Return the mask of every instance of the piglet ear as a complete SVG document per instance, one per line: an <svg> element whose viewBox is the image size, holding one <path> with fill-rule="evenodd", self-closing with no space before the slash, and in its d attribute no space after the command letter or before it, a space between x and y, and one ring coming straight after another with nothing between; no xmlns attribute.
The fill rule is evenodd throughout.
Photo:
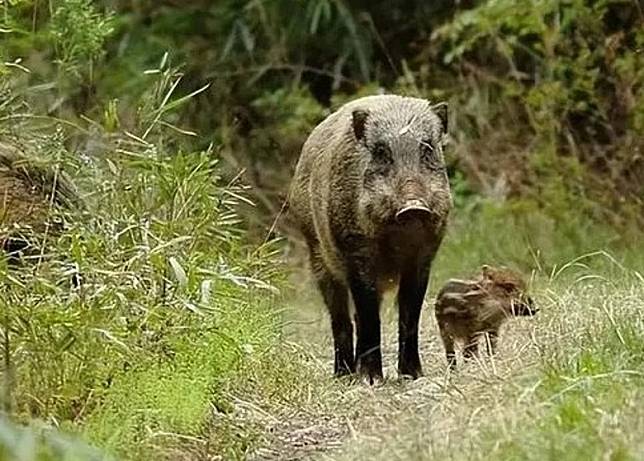
<svg viewBox="0 0 644 461"><path fill-rule="evenodd" d="M366 110L357 109L352 112L352 125L355 138L359 141L363 140L365 135L366 123L369 114Z"/></svg>
<svg viewBox="0 0 644 461"><path fill-rule="evenodd" d="M485 264L481 266L481 271L484 277L489 279L490 277L491 279L491 268L489 265Z"/></svg>

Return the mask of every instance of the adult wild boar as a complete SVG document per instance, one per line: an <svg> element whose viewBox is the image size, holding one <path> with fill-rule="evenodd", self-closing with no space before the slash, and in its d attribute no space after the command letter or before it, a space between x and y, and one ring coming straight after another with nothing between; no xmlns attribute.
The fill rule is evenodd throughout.
<svg viewBox="0 0 644 461"><path fill-rule="evenodd" d="M62 171L56 172L52 167L42 164L10 144L0 142L0 246L14 260L20 253L32 256L40 254L44 236L56 236L62 232L64 225L64 213L73 208L78 209L83 204L70 178Z"/></svg>
<svg viewBox="0 0 644 461"><path fill-rule="evenodd" d="M447 107L445 103L434 104L422 99L392 95L362 97L344 105L317 126L304 144L289 192L289 211L291 218L303 234L308 245L312 269L330 315L335 349L335 375L343 375L357 371L371 384L382 379L381 338L379 308L385 289L398 286L399 326L398 372L416 378L422 374L418 348L418 323L432 263L441 242L452 201L443 155L443 142L447 128ZM354 356L353 327L348 306L348 292L352 295L356 314L357 342Z"/></svg>

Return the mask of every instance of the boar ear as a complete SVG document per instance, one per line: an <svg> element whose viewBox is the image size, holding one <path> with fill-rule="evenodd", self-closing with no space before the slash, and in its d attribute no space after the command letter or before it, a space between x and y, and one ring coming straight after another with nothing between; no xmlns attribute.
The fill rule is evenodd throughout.
<svg viewBox="0 0 644 461"><path fill-rule="evenodd" d="M437 115L441 122L443 126L443 132L447 133L448 129L448 102L441 102L431 106L432 111Z"/></svg>
<svg viewBox="0 0 644 461"><path fill-rule="evenodd" d="M352 125L354 134L357 140L362 141L365 135L366 120L369 114L367 111L359 109L352 111Z"/></svg>

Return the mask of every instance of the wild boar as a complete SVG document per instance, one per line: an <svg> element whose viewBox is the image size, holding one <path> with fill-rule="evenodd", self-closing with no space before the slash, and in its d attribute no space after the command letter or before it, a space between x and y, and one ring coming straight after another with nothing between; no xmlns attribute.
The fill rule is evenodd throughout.
<svg viewBox="0 0 644 461"><path fill-rule="evenodd" d="M393 95L380 95L360 98L345 104L315 127L303 146L288 195L289 213L307 242L312 270L330 315L335 351L334 374L343 375L357 371L370 385L382 379L381 332L379 309L384 291L398 286L399 326L398 372L416 378L422 374L418 348L418 325L432 262L442 241L452 201L443 153L448 125L447 103L433 104L423 99ZM354 330L348 306L349 292L355 308L357 340L354 354Z"/></svg>
<svg viewBox="0 0 644 461"><path fill-rule="evenodd" d="M38 163L13 146L0 142L0 243L4 251L13 259L20 253L30 253L38 247L37 241L41 239L46 230L50 236L55 235L62 230L62 218L58 212L73 207L79 207L81 202L71 180L61 171L55 172L53 168Z"/></svg>

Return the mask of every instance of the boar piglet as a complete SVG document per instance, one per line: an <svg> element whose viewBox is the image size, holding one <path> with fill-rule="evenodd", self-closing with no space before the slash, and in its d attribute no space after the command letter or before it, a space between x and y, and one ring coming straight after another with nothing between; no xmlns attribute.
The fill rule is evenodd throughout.
<svg viewBox="0 0 644 461"><path fill-rule="evenodd" d="M480 274L475 278L466 280L452 279L447 282L438 293L435 305L435 314L444 346L448 363L453 370L456 366L454 343L458 341L464 344L463 355L466 360L478 354L478 340L485 335L488 352L492 355L496 352L500 328L505 321L514 316L532 316L539 312L533 300L527 293L525 281L518 273L505 268L499 268L483 265Z"/></svg>

